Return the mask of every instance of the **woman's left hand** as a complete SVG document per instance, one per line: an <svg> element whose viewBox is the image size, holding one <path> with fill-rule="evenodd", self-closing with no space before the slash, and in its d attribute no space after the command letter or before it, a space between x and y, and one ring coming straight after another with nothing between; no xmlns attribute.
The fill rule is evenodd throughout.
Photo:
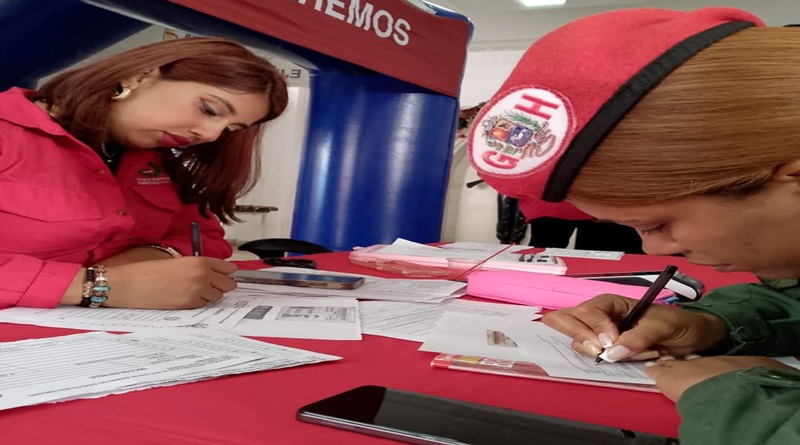
<svg viewBox="0 0 800 445"><path fill-rule="evenodd" d="M647 363L646 373L655 380L657 386L665 396L674 401L678 400L686 390L692 386L712 377L733 371L742 370L758 367L767 367L793 370L793 368L774 360L765 357L737 356L700 357L695 355L691 355L678 360L673 357L662 357L658 361Z"/></svg>

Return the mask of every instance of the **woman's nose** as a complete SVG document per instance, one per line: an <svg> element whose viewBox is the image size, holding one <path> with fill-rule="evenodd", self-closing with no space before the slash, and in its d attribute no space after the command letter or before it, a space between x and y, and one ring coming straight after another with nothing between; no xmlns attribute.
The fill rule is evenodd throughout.
<svg viewBox="0 0 800 445"><path fill-rule="evenodd" d="M651 235L642 237L642 248L645 253L649 255L665 256L679 254L683 253L683 250L677 242L666 236L655 236Z"/></svg>
<svg viewBox="0 0 800 445"><path fill-rule="evenodd" d="M222 123L218 124L209 124L198 127L190 131L198 140L198 142L210 142L214 141L220 137L225 128L225 124Z"/></svg>

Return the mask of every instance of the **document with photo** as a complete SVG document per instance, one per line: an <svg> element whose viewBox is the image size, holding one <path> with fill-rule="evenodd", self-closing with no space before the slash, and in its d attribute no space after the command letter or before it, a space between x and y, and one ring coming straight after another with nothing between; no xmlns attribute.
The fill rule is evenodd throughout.
<svg viewBox="0 0 800 445"><path fill-rule="evenodd" d="M540 318L540 308L527 306L463 300L453 300L438 304L412 303L381 301L363 301L359 303L359 307L363 333L422 342L432 332L443 315L447 311L477 314L502 318L515 318L525 321L534 320Z"/></svg>
<svg viewBox="0 0 800 445"><path fill-rule="evenodd" d="M249 299L255 303L231 331L237 334L250 336L339 340L361 340L361 324L359 319L358 302L353 298L331 297L290 297L276 296L272 297L256 296ZM245 291L240 289L237 292L237 298L241 298Z"/></svg>

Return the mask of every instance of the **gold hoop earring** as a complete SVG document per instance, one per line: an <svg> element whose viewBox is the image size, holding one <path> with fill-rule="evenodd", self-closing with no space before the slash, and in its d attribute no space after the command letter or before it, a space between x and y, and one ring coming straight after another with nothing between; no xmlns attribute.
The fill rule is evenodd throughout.
<svg viewBox="0 0 800 445"><path fill-rule="evenodd" d="M129 97L132 92L132 90L128 87L120 86L119 85L118 90L115 94L111 96L111 100L116 101L120 101L124 100Z"/></svg>

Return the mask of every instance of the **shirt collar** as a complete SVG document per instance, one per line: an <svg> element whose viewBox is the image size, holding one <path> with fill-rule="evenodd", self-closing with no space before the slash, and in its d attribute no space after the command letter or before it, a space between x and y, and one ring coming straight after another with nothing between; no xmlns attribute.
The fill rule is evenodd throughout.
<svg viewBox="0 0 800 445"><path fill-rule="evenodd" d="M35 95L35 91L15 87L0 93L0 120L4 120L18 126L37 129L52 135L57 136L68 135L68 132L59 125L50 115L37 105L30 100L29 97Z"/></svg>

